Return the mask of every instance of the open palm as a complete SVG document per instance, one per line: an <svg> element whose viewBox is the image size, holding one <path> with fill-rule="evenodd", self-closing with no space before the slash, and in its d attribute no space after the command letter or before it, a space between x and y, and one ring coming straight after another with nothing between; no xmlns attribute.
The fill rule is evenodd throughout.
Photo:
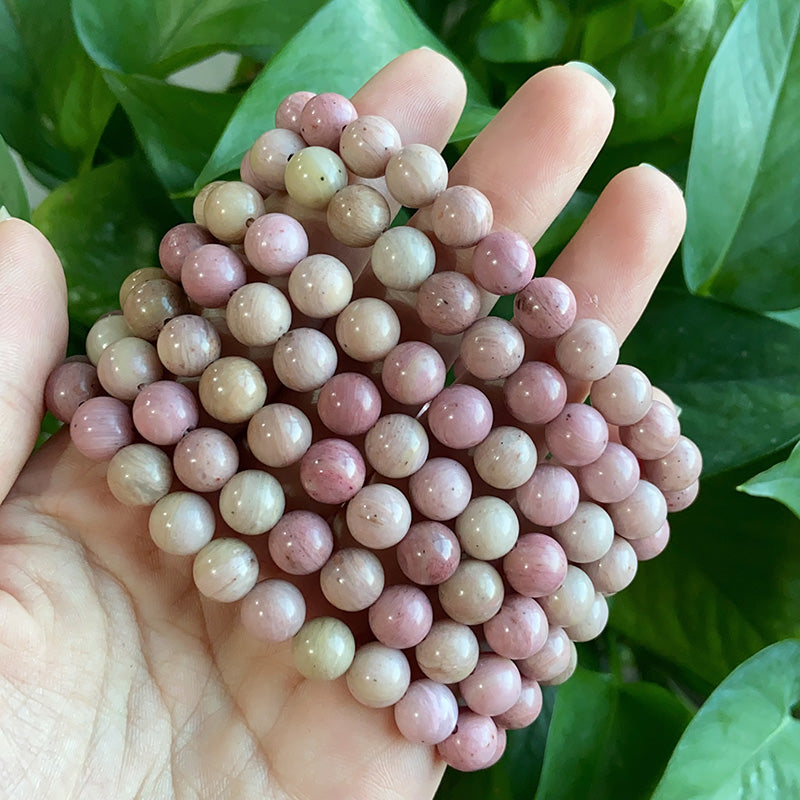
<svg viewBox="0 0 800 800"><path fill-rule="evenodd" d="M105 488L105 465L86 461L60 433L24 465L38 428L44 380L63 353L66 331L65 290L60 264L48 244L26 223L13 219L0 223L0 495L8 494L0 510L0 783L8 800L58 798L256 798L304 800L422 800L433 796L444 767L432 748L407 744L395 730L391 710L364 709L351 698L342 679L327 684L303 680L292 667L289 646L257 643L238 625L238 607L201 600L192 582L191 560L162 554L147 536L147 510L122 508ZM451 183L468 183L482 190L494 204L496 226L516 229L536 242L574 191L605 140L614 115L610 96L599 82L578 69L556 67L531 78L473 144L451 174ZM638 167L621 172L611 183L551 271L573 286L581 313L605 319L623 339L640 314L682 234L685 214L681 194L671 181L652 168ZM401 56L365 85L353 100L361 113L383 114L395 123L405 142L422 141L441 148L449 136L464 104L463 78L447 60L426 49Z"/></svg>

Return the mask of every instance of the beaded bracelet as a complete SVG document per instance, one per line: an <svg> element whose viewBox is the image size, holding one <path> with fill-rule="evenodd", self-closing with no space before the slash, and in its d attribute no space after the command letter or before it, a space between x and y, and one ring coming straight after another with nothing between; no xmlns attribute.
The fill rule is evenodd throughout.
<svg viewBox="0 0 800 800"><path fill-rule="evenodd" d="M47 408L69 426L74 446L89 459L108 460L108 489L125 506L150 506L149 536L167 554L194 556L194 580L202 595L221 602L241 601L241 622L254 637L273 642L292 640L293 662L306 679L345 678L354 699L370 707L393 707L398 730L410 742L435 745L447 763L463 771L488 767L504 753L506 729L528 726L541 711L541 684L560 684L576 669L576 643L596 638L608 622L607 598L631 583L639 561L656 557L669 541L668 513L690 505L697 493L701 453L681 432L675 409L635 366L616 364L620 349L613 331L600 320L576 319L577 301L568 286L553 277L534 278L535 254L523 236L494 228L491 203L470 186L450 186L442 155L422 143L403 146L393 124L377 116L361 116L341 95L296 92L280 103L275 128L261 135L241 161L241 181L213 181L194 200L194 222L168 230L159 249L160 268L136 270L121 285L119 311L100 318L87 335L87 358L67 359L46 383ZM291 578L316 573L331 614L306 620L306 600ZM389 197L398 205L426 210L415 224L391 228ZM515 294L513 323L483 314L499 294ZM565 377L591 384L590 404L568 402ZM367 611L363 636L338 619L336 611ZM341 243L339 254L316 252L320 230ZM553 348L553 364L536 358L542 342ZM456 357L456 382L445 387L447 369ZM259 556L274 575L260 582ZM454 252L468 272L448 268ZM344 260L367 264L360 277Z"/></svg>

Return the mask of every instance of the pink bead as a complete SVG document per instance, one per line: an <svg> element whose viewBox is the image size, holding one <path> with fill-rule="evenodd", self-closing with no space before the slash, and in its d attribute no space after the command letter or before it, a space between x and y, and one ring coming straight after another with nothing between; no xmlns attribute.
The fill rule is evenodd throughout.
<svg viewBox="0 0 800 800"><path fill-rule="evenodd" d="M518 369L522 363L525 351L524 341L518 329L505 320L498 317L486 317L476 321L465 333L461 341L460 352L462 363L468 372L481 380L490 381L508 377Z"/></svg>
<svg viewBox="0 0 800 800"><path fill-rule="evenodd" d="M607 376L593 383L590 395L592 404L606 419L609 424L622 425L632 425L642 418L650 408L653 397L653 390L649 380L645 374L636 368L626 364L617 364Z"/></svg>
<svg viewBox="0 0 800 800"><path fill-rule="evenodd" d="M422 342L411 341L401 343L391 350L384 360L381 375L383 386L389 396L400 403L420 406L430 401L444 388L447 370L443 359L435 348Z"/></svg>
<svg viewBox="0 0 800 800"><path fill-rule="evenodd" d="M647 413L637 423L619 428L620 441L634 453L639 459L650 460L658 459L667 455L677 443L680 436L680 424L676 415L672 408L659 401L653 401Z"/></svg>
<svg viewBox="0 0 800 800"><path fill-rule="evenodd" d="M533 249L526 238L517 233L506 231L491 232L477 244L472 256L472 272L476 283L488 292L500 295L514 294L521 290L533 279L535 268L535 258Z"/></svg>
<svg viewBox="0 0 800 800"><path fill-rule="evenodd" d="M456 517L465 509L471 498L472 492L472 483L468 472L459 462L448 458L434 458L429 460L409 479L409 488L412 501L417 510L426 518L442 522Z"/></svg>
<svg viewBox="0 0 800 800"><path fill-rule="evenodd" d="M373 115L365 115L358 118L347 126L342 133L339 144L339 153L350 171L359 176L369 178L380 178L384 173L389 160L401 149L401 140L398 131L387 119Z"/></svg>
<svg viewBox="0 0 800 800"><path fill-rule="evenodd" d="M616 364L619 354L619 346L616 335L609 325L599 320L593 319L581 319L576 321L568 331L559 338L555 350L556 360L564 373L579 380L592 381L598 380L608 375Z"/></svg>
<svg viewBox="0 0 800 800"><path fill-rule="evenodd" d="M492 760L496 752L498 736L497 726L490 717L479 715L467 710L462 709L459 713L457 726L455 732L437 746L439 754L447 764L455 769L466 772L476 771L485 768Z"/></svg>
<svg viewBox="0 0 800 800"><path fill-rule="evenodd" d="M650 536L638 539L632 540L629 543L632 547L639 561L651 560L660 554L666 547L669 541L670 535L670 529L669 522L666 520L656 533Z"/></svg>
<svg viewBox="0 0 800 800"><path fill-rule="evenodd" d="M503 756L505 752L507 744L507 733L505 729L497 725L497 742L495 752L486 767L487 769L498 763Z"/></svg>
<svg viewBox="0 0 800 800"><path fill-rule="evenodd" d="M130 411L127 405L115 398L98 396L87 400L77 409L70 422L70 434L72 442L81 454L90 459L101 461L110 459L117 451L133 442L134 432Z"/></svg>
<svg viewBox="0 0 800 800"><path fill-rule="evenodd" d="M143 388L134 401L132 412L134 424L141 435L153 444L162 445L176 444L186 433L197 426L199 417L198 403L192 391L185 386L174 381L157 381Z"/></svg>
<svg viewBox="0 0 800 800"><path fill-rule="evenodd" d="M337 93L327 92L315 96L307 101L300 114L300 133L309 145L324 147L338 153L340 135L345 127L356 119L358 115L354 106L347 98Z"/></svg>
<svg viewBox="0 0 800 800"><path fill-rule="evenodd" d="M521 422L536 425L546 424L560 414L567 400L567 388L564 378L556 368L544 362L525 362L514 373L506 378L503 387L504 400L506 407L515 419Z"/></svg>
<svg viewBox="0 0 800 800"><path fill-rule="evenodd" d="M200 492L209 492L219 490L236 473L239 463L239 454L236 445L228 435L218 429L210 428L199 428L185 435L177 444L173 456L173 464L177 477L187 488Z"/></svg>
<svg viewBox="0 0 800 800"><path fill-rule="evenodd" d="M62 422L69 423L80 405L102 393L102 388L97 375L97 370L91 363L78 361L67 361L54 369L50 374L45 385L44 393L46 406L50 413Z"/></svg>
<svg viewBox="0 0 800 800"><path fill-rule="evenodd" d="M514 303L514 318L525 332L538 339L551 339L564 333L573 325L577 312L577 303L572 290L560 280L550 277L535 278L523 289L517 293Z"/></svg>
<svg viewBox="0 0 800 800"><path fill-rule="evenodd" d="M584 404L568 403L559 415L545 427L545 438L551 454L563 464L571 466L581 466L591 463L600 457L608 444L608 427L602 416L594 409Z"/></svg>
<svg viewBox="0 0 800 800"><path fill-rule="evenodd" d="M333 535L327 522L319 515L312 512L299 510L286 513L271 530L268 536L268 547L271 558L278 568L289 574L296 575L307 575L316 572L326 563L333 550Z"/></svg>
<svg viewBox="0 0 800 800"><path fill-rule="evenodd" d="M405 649L414 647L425 638L430 630L433 620L433 612L431 603L426 594L416 586L404 585L394 585L384 589L381 595L369 609L369 626L375 638L384 645L398 649Z"/></svg>
<svg viewBox="0 0 800 800"><path fill-rule="evenodd" d="M665 521L667 514L666 500L660 490L652 484L644 480L640 480L631 495L624 500L616 503L608 504L607 510L614 524L615 531L621 536L630 540L644 538L655 534Z"/></svg>
<svg viewBox="0 0 800 800"><path fill-rule="evenodd" d="M182 223L170 229L163 237L159 247L159 261L162 267L169 277L176 281L180 281L183 264L189 254L202 245L214 243L217 241L210 232L202 226L192 223Z"/></svg>
<svg viewBox="0 0 800 800"><path fill-rule="evenodd" d="M640 477L640 469L638 459L628 448L614 442L609 442L603 454L595 461L578 469L577 475L582 489L590 498L600 503L618 502L629 496L636 486Z"/></svg>
<svg viewBox="0 0 800 800"><path fill-rule="evenodd" d="M441 444L454 449L467 449L475 446L485 439L492 427L493 415L491 404L485 394L470 385L455 384L442 390L432 402L428 410L427 420L431 432Z"/></svg>
<svg viewBox="0 0 800 800"><path fill-rule="evenodd" d="M521 690L519 699L509 710L502 714L495 716L494 720L498 727L512 730L523 729L529 726L538 718L542 708L542 693L538 682L523 676L521 680Z"/></svg>
<svg viewBox="0 0 800 800"><path fill-rule="evenodd" d="M566 577L568 565L567 558L561 545L549 535L541 533L530 533L519 537L516 545L503 559L503 569L506 579L513 589L523 596L534 598L547 596L558 589Z"/></svg>
<svg viewBox="0 0 800 800"><path fill-rule="evenodd" d="M272 193L272 190L268 183L258 177L253 168L250 157L250 151L246 150L240 162L239 173L240 181L255 189L261 194L266 196Z"/></svg>
<svg viewBox="0 0 800 800"><path fill-rule="evenodd" d="M683 489L672 491L663 491L669 513L677 512L686 509L694 502L698 495L699 491L699 481L695 480L692 484Z"/></svg>
<svg viewBox="0 0 800 800"><path fill-rule="evenodd" d="M479 316L481 305L480 291L468 276L452 271L443 271L434 273L423 282L419 288L416 300L416 309L421 322L433 332L448 335L457 334L467 329Z"/></svg>
<svg viewBox="0 0 800 800"><path fill-rule="evenodd" d="M460 248L472 247L489 234L493 223L493 210L490 202L484 194L474 187L457 184L446 189L438 195L433 204L431 214L434 233L441 242L449 247Z"/></svg>
<svg viewBox="0 0 800 800"><path fill-rule="evenodd" d="M357 493L363 485L366 471L364 461L358 449L346 441L332 438L318 441L311 446L300 461L300 481L303 488L310 497L319 502L337 505L347 501Z"/></svg>
<svg viewBox="0 0 800 800"><path fill-rule="evenodd" d="M518 701L521 693L521 680L519 671L513 661L493 653L485 653L479 657L478 663L472 674L460 682L459 686L462 696L470 709L478 714L493 716L506 712Z"/></svg>
<svg viewBox="0 0 800 800"><path fill-rule="evenodd" d="M287 275L303 259L308 256L309 244L307 235L302 225L289 215L278 213L268 213L256 219L247 230L244 241L244 252L251 265L262 274L269 276Z"/></svg>
<svg viewBox="0 0 800 800"><path fill-rule="evenodd" d="M688 489L699 479L702 469L702 456L697 445L685 436L680 436L677 442L670 452L658 459L645 462L643 466L644 474L647 479L664 492L675 493Z"/></svg>
<svg viewBox="0 0 800 800"><path fill-rule="evenodd" d="M530 479L516 490L516 499L520 509L525 517L534 524L545 527L551 527L567 520L576 510L579 500L579 487L573 475L563 467L544 463L538 465Z"/></svg>
<svg viewBox="0 0 800 800"><path fill-rule="evenodd" d="M548 620L541 607L534 599L516 594L511 594L506 596L500 611L490 620L484 623L483 629L485 640L495 653L508 658L516 660L527 658L544 646L548 635Z"/></svg>
<svg viewBox="0 0 800 800"><path fill-rule="evenodd" d="M246 283L246 272L241 259L228 247L218 244L206 244L195 249L186 257L181 270L181 279L184 290L190 299L206 308L217 308L226 305L234 291Z"/></svg>
<svg viewBox="0 0 800 800"><path fill-rule="evenodd" d="M539 651L529 658L519 661L517 665L523 677L538 681L551 681L566 671L569 667L573 651L573 647L563 627L551 625L546 643Z"/></svg>
<svg viewBox="0 0 800 800"><path fill-rule="evenodd" d="M341 436L353 436L363 434L375 424L380 416L381 408L381 396L375 384L365 375L358 373L339 373L327 381L320 390L317 402L317 410L321 421L332 432Z"/></svg>
<svg viewBox="0 0 800 800"><path fill-rule="evenodd" d="M275 118L275 124L276 128L282 128L290 130L295 133L300 134L300 115L307 102L315 96L313 92L305 91L297 91L292 93L282 100L276 111Z"/></svg>
<svg viewBox="0 0 800 800"><path fill-rule="evenodd" d="M400 732L407 740L415 744L434 745L444 740L454 731L458 718L458 706L454 695L448 687L428 679L420 679L412 682L403 698L394 706L395 721Z"/></svg>
<svg viewBox="0 0 800 800"><path fill-rule="evenodd" d="M243 599L240 609L242 625L249 634L262 641L275 642L287 641L299 631L305 621L306 605L302 593L292 584L286 581L275 579L259 582Z"/></svg>
<svg viewBox="0 0 800 800"><path fill-rule="evenodd" d="M452 576L460 563L461 551L457 537L449 528L438 522L429 521L417 523L411 526L408 533L398 545L396 551L397 561L404 575L416 584L425 586L438 585Z"/></svg>
<svg viewBox="0 0 800 800"><path fill-rule="evenodd" d="M346 519L347 527L354 539L364 546L374 549L383 549L396 545L406 534L411 524L412 514L410 505L405 495L397 488L387 484L373 483L362 488L348 503L346 511Z"/></svg>

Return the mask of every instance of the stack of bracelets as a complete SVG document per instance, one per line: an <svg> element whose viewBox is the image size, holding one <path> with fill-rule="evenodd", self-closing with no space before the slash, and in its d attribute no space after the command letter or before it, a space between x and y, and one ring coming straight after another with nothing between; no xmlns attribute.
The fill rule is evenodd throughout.
<svg viewBox="0 0 800 800"><path fill-rule="evenodd" d="M251 635L267 642L290 641L296 670L310 680L332 680L344 675L354 699L373 708L393 707L398 730L408 741L436 746L446 762L461 771L489 767L504 753L506 730L528 726L541 711L541 685L560 684L574 672L576 643L597 638L608 620L607 598L631 583L639 561L656 557L669 541L667 513L687 507L697 494L702 459L696 446L681 434L675 407L639 369L617 363L619 347L613 330L599 319L576 319L577 304L570 287L553 277L534 278L534 251L522 235L494 228L491 202L474 187L448 184L448 167L437 150L422 144L404 145L387 119L358 115L350 101L339 95L296 92L280 103L275 128L261 135L242 160L240 181L214 181L194 201L195 224L177 224L161 240L159 268L138 269L120 287L120 311L101 317L88 334L85 357L72 357L54 370L46 387L47 408L70 427L73 444L86 457L108 463L108 489L125 506L150 506L149 534L167 554L190 556L199 593L218 602L241 602L241 622ZM329 613L308 615L302 588L315 572ZM420 211L409 225L390 228L392 214L379 178L396 204ZM513 322L485 315L499 295L515 294ZM573 396L590 386L590 404L566 401ZM329 253L314 252L324 235ZM355 286L352 274L369 261ZM457 378L445 386L451 364Z"/></svg>

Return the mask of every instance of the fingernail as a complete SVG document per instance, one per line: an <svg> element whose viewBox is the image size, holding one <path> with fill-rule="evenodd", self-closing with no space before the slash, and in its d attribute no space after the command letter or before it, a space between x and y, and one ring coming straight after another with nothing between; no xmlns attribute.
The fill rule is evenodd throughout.
<svg viewBox="0 0 800 800"><path fill-rule="evenodd" d="M675 413L677 417L680 417L682 413L682 407L677 404L673 402Z"/></svg>
<svg viewBox="0 0 800 800"><path fill-rule="evenodd" d="M418 49L427 51L432 52L437 52L432 48L426 45L422 45Z"/></svg>
<svg viewBox="0 0 800 800"><path fill-rule="evenodd" d="M8 211L4 205L0 207L0 223L6 220L12 218L12 216Z"/></svg>
<svg viewBox="0 0 800 800"><path fill-rule="evenodd" d="M577 69L590 75L600 82L608 92L612 100L616 93L616 89L613 83L594 67L586 62L576 61L570 61L565 66Z"/></svg>
<svg viewBox="0 0 800 800"><path fill-rule="evenodd" d="M654 170L658 172L661 172L661 170L653 165L649 163L645 162L641 162L638 166L642 167L646 167L650 169Z"/></svg>

